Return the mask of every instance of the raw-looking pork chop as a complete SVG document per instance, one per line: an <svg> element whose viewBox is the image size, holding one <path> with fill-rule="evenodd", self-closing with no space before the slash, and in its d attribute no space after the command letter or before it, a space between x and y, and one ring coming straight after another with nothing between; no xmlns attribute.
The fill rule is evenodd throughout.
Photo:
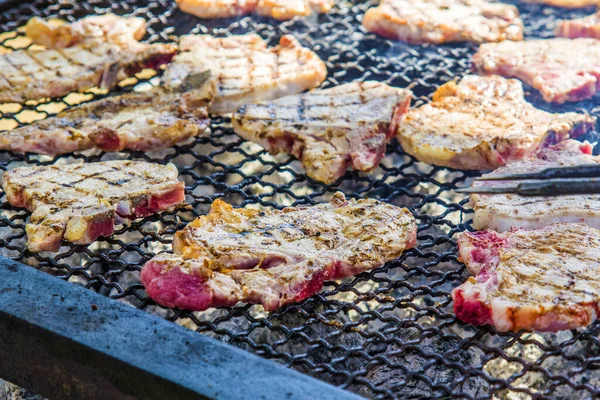
<svg viewBox="0 0 600 400"><path fill-rule="evenodd" d="M438 44L452 42L496 42L506 40L522 40L524 28L517 8L511 5L484 0L383 0L377 7L371 8L367 11L363 20L364 27L369 31L391 39L399 40L414 44L433 43Z"/></svg>
<svg viewBox="0 0 600 400"><path fill-rule="evenodd" d="M386 144L393 138L400 118L410 107L411 94L410 90L394 88L380 82L369 81L344 84L330 89L316 90L293 96L289 96L273 101L244 105L234 114L232 121L235 132L245 139L256 142L273 154L284 152L289 153L300 159L309 176L318 181L330 184L342 177L348 168L368 172L376 168L385 152Z"/></svg>
<svg viewBox="0 0 600 400"><path fill-rule="evenodd" d="M330 11L334 3L334 0L177 0L180 10L201 18L221 18L236 17L254 13L265 16L274 18L278 20L290 20L297 16L307 16L316 13L326 13Z"/></svg>
<svg viewBox="0 0 600 400"><path fill-rule="evenodd" d="M508 231L513 228L538 229L559 222L584 223L600 230L600 195L567 195L547 197L535 196L521 196L514 194L471 194L470 203L474 211L473 225L476 230L488 228L500 232ZM541 151L535 156L511 163L494 171L487 176L494 176L500 174L515 174L539 172L547 168L588 164L600 164L600 157L591 155L593 148L592 144L569 140ZM518 183L514 181L476 181L473 187L490 186L494 187L513 186Z"/></svg>
<svg viewBox="0 0 600 400"><path fill-rule="evenodd" d="M327 71L324 63L314 52L302 46L290 35L282 36L278 46L269 48L264 40L254 33L246 35L218 38L208 35L185 35L180 38L179 51L163 76L164 85L169 88L177 88L190 76L210 70L215 91L214 99L210 106L210 112L216 114L224 114L236 111L241 105L262 100L269 100L298 93L319 86L326 77Z"/></svg>
<svg viewBox="0 0 600 400"><path fill-rule="evenodd" d="M561 21L557 29L557 36L572 38L591 38L600 39L600 12L584 17Z"/></svg>
<svg viewBox="0 0 600 400"><path fill-rule="evenodd" d="M114 225L125 221L147 216L172 208L184 202L184 183L177 180L178 172L173 164L161 165L144 162L122 161L27 167L21 167L5 172L2 178L2 185L8 200L13 206L27 208L32 214L26 228L28 249L34 252L58 250L63 239L76 244L89 244L101 236L110 236L114 231Z"/></svg>
<svg viewBox="0 0 600 400"><path fill-rule="evenodd" d="M141 279L149 296L161 305L199 311L212 307L231 306L241 302L262 304L267 311L308 298L321 290L325 281L354 275L377 267L400 256L404 250L413 246L416 241L416 222L409 210L370 199L348 200L340 193L336 193L331 202L307 207L289 207L282 210L260 211L245 209L235 209L220 200L214 202L208 215L198 218L176 234L173 245L173 254L159 254L145 264L141 273Z"/></svg>
<svg viewBox="0 0 600 400"><path fill-rule="evenodd" d="M0 102L23 102L67 95L71 92L82 91L97 86L107 89L114 87L118 82L145 68L157 69L160 65L170 62L176 51L176 46L168 44L143 44L134 39L140 36L139 18L131 20L110 16L92 18L97 29L102 30L100 22L106 22L110 27L121 26L113 42L103 35L93 35L89 37L54 36L50 33L46 36L42 34L36 40L56 48L44 50L22 50L0 55ZM29 29L38 32L43 21L33 20ZM67 30L73 33L75 28L71 27ZM84 28L89 25L81 23ZM85 31L82 27L78 32ZM123 39L131 35L130 39ZM32 33L35 39L37 34Z"/></svg>
<svg viewBox="0 0 600 400"><path fill-rule="evenodd" d="M142 151L154 151L167 148L203 133L208 126L207 98L198 97L198 92L190 93L169 92L161 88L154 88L146 92L134 92L86 103L64 111L52 117L8 131L0 131L0 150L4 150L52 155L64 154L96 147L104 151L120 151L124 149Z"/></svg>
<svg viewBox="0 0 600 400"><path fill-rule="evenodd" d="M581 8L600 5L600 0L526 0L526 2L534 4L543 4L551 6L567 8L575 9L576 8Z"/></svg>
<svg viewBox="0 0 600 400"><path fill-rule="evenodd" d="M492 169L534 153L539 149L566 139L579 136L594 127L595 119L587 114L572 113L554 114L539 110L525 100L522 85L519 81L495 76L483 76L467 75L459 83L451 82L442 85L434 94L432 102L408 111L401 119L398 130L398 139L404 150L421 161L437 165L469 170Z"/></svg>
<svg viewBox="0 0 600 400"><path fill-rule="evenodd" d="M25 26L25 34L33 43L42 45L48 48L59 49L70 47L84 41L94 40L121 43L141 40L146 32L146 23L144 19L139 17L122 17L112 14L88 16L72 23L63 20L55 19L45 20L38 17L31 18Z"/></svg>
<svg viewBox="0 0 600 400"><path fill-rule="evenodd" d="M458 240L460 256L470 272L477 275L452 291L456 316L463 321L476 325L492 324L498 331L517 331L522 329L534 331L556 331L584 327L597 320L600 308L600 231L583 224L559 223L539 230L518 230L501 234L491 231L483 231L472 233L463 233Z"/></svg>
<svg viewBox="0 0 600 400"><path fill-rule="evenodd" d="M600 86L598 78L600 74L600 40L587 38L568 39L563 37L552 39L540 39L517 42L506 41L501 43L489 43L483 44L472 58L473 67L477 72L487 74L496 74L507 77L518 78L539 91L547 102L563 103L569 101L577 101L593 97Z"/></svg>

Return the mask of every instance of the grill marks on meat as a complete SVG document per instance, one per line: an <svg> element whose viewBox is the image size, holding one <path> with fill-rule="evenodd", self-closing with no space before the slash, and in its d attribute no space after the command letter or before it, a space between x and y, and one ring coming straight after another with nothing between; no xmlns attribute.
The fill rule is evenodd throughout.
<svg viewBox="0 0 600 400"><path fill-rule="evenodd" d="M302 46L290 35L284 35L276 47L268 48L265 41L255 34L233 36L226 38L217 38L207 35L185 35L180 38L180 52L165 72L163 79L165 86L169 88L179 88L189 77L210 70L212 83L215 90L214 98L210 106L210 112L216 114L225 114L235 111L244 104L262 100L269 100L298 93L319 86L326 77L326 67L322 60L312 51Z"/></svg>
<svg viewBox="0 0 600 400"><path fill-rule="evenodd" d="M600 12L596 13L585 17L561 21L557 29L557 36L572 38L591 38L600 39Z"/></svg>
<svg viewBox="0 0 600 400"><path fill-rule="evenodd" d="M169 147L203 133L208 126L207 100L188 93L171 93L157 88L148 92L131 93L103 99L74 107L52 117L9 131L0 132L0 150L55 155L84 150L96 147L104 151L120 151L125 149L141 151L153 151Z"/></svg>
<svg viewBox="0 0 600 400"><path fill-rule="evenodd" d="M143 44L134 40L139 34L128 31L129 27L120 29L132 35L130 39L125 39L125 34L115 36L115 42L104 36L79 37L63 39L59 34L57 38L40 35L40 41L57 48L39 51L33 50L22 50L0 55L0 102L25 102L29 100L38 100L42 98L63 96L71 92L84 90L97 86L108 89L112 88L121 80L147 67L155 68L170 61L176 50L175 46L168 44ZM138 19L134 19L132 25L138 29L132 32L139 32ZM35 30L39 23L34 21L30 27ZM92 17L97 21L108 21L99 17ZM70 32L77 31L71 25Z"/></svg>
<svg viewBox="0 0 600 400"><path fill-rule="evenodd" d="M7 199L13 206L26 208L33 213L26 227L28 249L34 252L58 250L63 239L76 244L89 244L101 236L110 236L114 231L114 225L123 221L151 215L160 211L171 209L184 201L184 183L177 180L178 172L173 164L163 165L129 161L109 161L105 162L17 168L4 173L2 180L2 186L6 193Z"/></svg>
<svg viewBox="0 0 600 400"><path fill-rule="evenodd" d="M149 261L142 270L141 279L150 297L164 306L200 311L211 307L232 306L239 302L260 303L269 311L309 297L321 290L325 280L337 279L370 270L400 256L405 249L414 246L416 239L416 223L410 211L370 199L348 200L340 193L336 193L331 202L308 207L289 207L282 210L260 211L245 209L235 209L220 200L214 202L208 215L200 217L176 234L173 245L174 254L160 254Z"/></svg>
<svg viewBox="0 0 600 400"><path fill-rule="evenodd" d="M473 227L478 230L487 228L502 232L515 228L535 229L545 227L557 222L584 223L600 230L600 195L568 195L548 197L525 197L512 194L471 194L470 203L474 211ZM494 171L486 176L493 176L498 174L538 172L547 168L600 163L600 157L591 155L592 147L589 143L585 143L569 140L544 150L535 156L511 163ZM476 181L473 186L491 186L498 187L515 185L515 181Z"/></svg>
<svg viewBox="0 0 600 400"><path fill-rule="evenodd" d="M45 20L38 17L31 18L25 26L25 34L33 43L42 45L48 48L59 49L69 47L87 40L109 41L115 43L141 40L146 32L146 23L144 19L139 17L121 17L110 14L89 16L71 23L56 19Z"/></svg>
<svg viewBox="0 0 600 400"><path fill-rule="evenodd" d="M600 74L600 40L585 38L572 39L557 38L553 39L528 40L520 42L487 43L482 45L479 50L472 58L472 63L475 70L485 74L496 74L508 77L518 78L539 91L546 101L560 103L590 98L596 94L600 85L598 78Z"/></svg>
<svg viewBox="0 0 600 400"><path fill-rule="evenodd" d="M234 115L232 121L235 132L245 139L256 142L274 154L283 152L292 154L300 160L311 178L329 185L343 176L349 167L358 170L368 172L376 168L384 154L386 145L393 137L399 118L409 109L411 94L409 90L393 88L383 83L370 81L361 83L351 83L324 90L316 90L298 95L285 97L274 101L244 105Z"/></svg>
<svg viewBox="0 0 600 400"><path fill-rule="evenodd" d="M180 9L183 11L199 17L208 19L213 18L220 18L237 17L253 13L274 18L278 20L290 20L297 16L307 16L316 13L326 13L330 11L334 4L334 0L177 0Z"/></svg>
<svg viewBox="0 0 600 400"><path fill-rule="evenodd" d="M431 102L418 108L409 110L402 118L399 125L397 137L404 150L421 161L437 165L469 170L492 169L534 153L539 149L566 139L576 137L594 128L595 118L585 114L572 113L554 114L537 109L525 100L522 84L518 81L497 76L481 76L467 75L458 84L450 82L441 86L435 93Z"/></svg>
<svg viewBox="0 0 600 400"><path fill-rule="evenodd" d="M566 224L562 223L537 230L519 230L502 234L489 231L462 234L458 240L460 256L471 273L476 274L452 292L455 313L460 320L477 325L490 324L500 331L517 331L521 329L543 331L556 331L587 326L597 319L599 311L600 293L599 271L600 267L600 231L582 224Z"/></svg>
<svg viewBox="0 0 600 400"><path fill-rule="evenodd" d="M518 10L515 6L481 0L382 0L380 5L370 9L366 12L363 23L367 30L388 38L399 40L414 44L459 42L466 41L479 43L488 42L496 42L506 40L522 40L524 28Z"/></svg>

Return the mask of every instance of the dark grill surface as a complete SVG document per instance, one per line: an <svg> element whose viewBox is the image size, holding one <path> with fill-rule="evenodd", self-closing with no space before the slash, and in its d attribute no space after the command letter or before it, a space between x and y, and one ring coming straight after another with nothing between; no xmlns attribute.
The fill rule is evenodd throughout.
<svg viewBox="0 0 600 400"><path fill-rule="evenodd" d="M499 334L487 327L475 329L454 319L450 291L469 276L457 259L454 234L470 228L470 216L465 197L454 194L452 188L465 185L474 174L423 165L402 152L393 141L381 167L371 175L351 173L330 187L308 180L297 161L285 155L273 157L254 144L243 141L232 132L229 119L215 119L210 134L158 154L124 153L46 157L0 153L0 166L3 170L26 164L62 163L127 158L176 163L187 186L187 199L194 211L183 210L142 220L120 228L115 235L87 247L65 245L59 254L34 254L25 249L25 223L28 213L10 206L3 195L0 205L0 253L165 318L371 398L428 398L432 396L471 398L590 398L600 394L600 357L599 324L585 330L546 334ZM340 283L330 282L320 295L268 315L257 305L192 313L158 307L147 297L139 280L140 266L155 254L169 248L172 234L198 215L205 213L213 199L220 198L239 206L276 207L325 201L338 189L350 196L371 197L412 209L420 224L418 246L394 262ZM39 0L20 4L0 14L0 45L15 48L28 45L14 31L34 15L59 17L73 20L89 14L110 12L143 16L150 24L146 39L152 42L173 40L178 33L211 33L219 36L255 32L275 44L280 35L290 33L321 56L329 67L325 88L358 79L382 80L399 87L411 86L422 104L440 84L467 73L475 45L409 46L375 37L359 27L364 13L371 3L340 1L331 14L283 23L254 16L234 20L204 21L178 11L171 1L86 2L62 0L55 4ZM555 20L590 14L592 9L571 12L548 7L519 4L530 37L551 37ZM74 95L38 104L0 106L0 126L11 127L57 111L83 97ZM555 111L584 110L600 116L596 100L562 106ZM550 109L535 93L529 99L541 108ZM104 95L98 91L84 100ZM129 90L133 82L119 90Z"/></svg>

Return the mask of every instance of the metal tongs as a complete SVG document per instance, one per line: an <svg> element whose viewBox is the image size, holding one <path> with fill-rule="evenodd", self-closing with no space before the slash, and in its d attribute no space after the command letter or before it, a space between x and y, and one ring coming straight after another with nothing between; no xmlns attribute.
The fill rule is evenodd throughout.
<svg viewBox="0 0 600 400"><path fill-rule="evenodd" d="M477 181L509 181L529 180L526 182L519 183L513 186L482 186L462 188L456 190L456 192L463 193L474 193L491 194L512 193L524 196L550 196L576 194L600 194L600 164L586 164L575 166L548 168L538 172L530 173L489 175L476 178Z"/></svg>

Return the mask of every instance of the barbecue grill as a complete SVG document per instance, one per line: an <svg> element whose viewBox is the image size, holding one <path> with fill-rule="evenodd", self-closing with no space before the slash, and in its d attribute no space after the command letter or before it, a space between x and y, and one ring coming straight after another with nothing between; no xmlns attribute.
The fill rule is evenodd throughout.
<svg viewBox="0 0 600 400"><path fill-rule="evenodd" d="M88 246L65 245L58 254L34 254L25 247L25 211L12 207L2 195L0 206L0 254L96 292L168 320L365 397L381 399L438 397L527 399L532 398L590 398L600 395L600 323L585 329L550 334L532 333L499 333L488 327L472 327L455 319L450 292L469 275L457 259L455 233L471 229L467 197L452 190L469 184L479 174L424 165L403 152L394 140L378 170L369 175L351 172L330 187L308 179L297 160L285 155L273 157L254 144L242 140L234 134L228 117L213 119L210 134L159 153L126 152L111 154L94 152L56 157L0 153L0 169L5 170L19 166L126 158L176 164L185 183L190 208L150 217L119 228L115 235ZM258 306L241 306L195 313L163 308L147 297L139 280L140 267L155 254L168 249L174 232L207 210L213 199L221 198L237 206L261 208L326 202L338 189L350 197L371 197L412 209L419 223L418 245L396 261L344 281L327 283L323 292L304 301L267 314ZM174 40L177 34L206 33L222 36L255 32L274 45L282 34L292 34L326 61L328 76L323 89L355 80L380 80L397 87L411 87L420 105L442 84L469 72L469 57L477 50L475 45L410 46L368 34L360 25L364 13L374 2L340 1L330 14L280 22L256 16L205 22L178 10L172 0L144 1L23 1L4 6L0 16L0 47L19 48L29 45L18 30L32 15L73 20L92 14L112 13L141 16L148 21L147 42ZM23 105L0 105L0 128L18 126L78 103L107 95L98 89L84 94ZM591 14L592 9L572 11L518 3L529 37L552 37L556 20ZM527 97L536 107L555 112L583 110L600 117L597 99L557 106L545 103L533 90ZM145 71L126 81L117 90L140 90L158 81L153 71ZM595 131L584 138L596 142Z"/></svg>

